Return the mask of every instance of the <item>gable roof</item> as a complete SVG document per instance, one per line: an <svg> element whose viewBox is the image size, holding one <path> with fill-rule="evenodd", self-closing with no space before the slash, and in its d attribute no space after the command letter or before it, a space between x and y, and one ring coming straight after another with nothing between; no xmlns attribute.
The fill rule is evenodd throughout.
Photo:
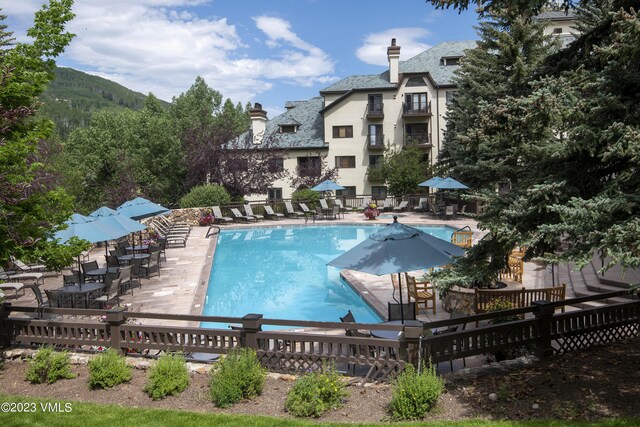
<svg viewBox="0 0 640 427"><path fill-rule="evenodd" d="M444 57L450 57L463 56L464 50L471 49L476 47L476 41L472 40L458 41L444 42L433 47L405 61L400 62L399 69L400 74L408 74L412 73L421 74L429 73L434 84L438 86L451 84L453 73L458 67L449 65L447 66L440 64L440 59ZM398 85L389 82L389 71L387 70L379 74L373 75L358 75L350 76L331 85L320 91L320 93L335 92L344 92L352 90L365 89L392 89Z"/></svg>
<svg viewBox="0 0 640 427"><path fill-rule="evenodd" d="M272 146L276 147L294 149L303 149L326 148L324 137L324 128L323 119L320 113L324 102L322 97L315 97L305 101L295 101L295 103L287 103L288 110L272 119L267 121L266 126L265 134L267 138L273 137ZM279 125L290 125L293 124L299 124L296 131L291 133L280 133ZM246 138L248 134L247 132L239 137Z"/></svg>

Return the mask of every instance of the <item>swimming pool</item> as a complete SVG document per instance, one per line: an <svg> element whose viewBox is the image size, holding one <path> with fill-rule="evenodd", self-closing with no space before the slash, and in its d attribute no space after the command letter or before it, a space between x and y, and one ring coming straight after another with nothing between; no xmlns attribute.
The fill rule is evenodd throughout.
<svg viewBox="0 0 640 427"><path fill-rule="evenodd" d="M381 230L381 226L351 225L286 227L225 230L220 232L207 291L203 315L241 317L249 313L261 313L266 318L324 321L338 321L350 309L358 322L381 322L381 318L352 287L341 279L338 268L326 266L328 262L351 248L376 231ZM418 227L428 233L449 241L454 229L446 226ZM202 324L206 327L219 327L223 325Z"/></svg>

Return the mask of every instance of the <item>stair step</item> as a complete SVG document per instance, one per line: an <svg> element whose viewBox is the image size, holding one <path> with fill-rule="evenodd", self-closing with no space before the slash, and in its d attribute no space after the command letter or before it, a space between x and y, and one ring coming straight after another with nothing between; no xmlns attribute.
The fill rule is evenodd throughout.
<svg viewBox="0 0 640 427"><path fill-rule="evenodd" d="M616 292L622 290L622 289L618 287L610 286L599 283L597 284L587 284L586 289L592 292L601 293ZM631 299L634 297L630 294L628 295L622 296L622 298Z"/></svg>
<svg viewBox="0 0 640 427"><path fill-rule="evenodd" d="M598 301L592 301L588 302L584 302L572 305L576 307L577 307L581 309L588 309L604 307L608 305L608 304Z"/></svg>

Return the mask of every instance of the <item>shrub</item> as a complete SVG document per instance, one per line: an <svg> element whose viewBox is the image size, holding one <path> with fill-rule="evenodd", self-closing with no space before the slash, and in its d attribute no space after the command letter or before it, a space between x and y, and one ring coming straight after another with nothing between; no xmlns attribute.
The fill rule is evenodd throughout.
<svg viewBox="0 0 640 427"><path fill-rule="evenodd" d="M154 400L158 400L163 398L168 395L177 395L186 389L190 382L189 374L183 354L163 354L150 369L149 381L143 390Z"/></svg>
<svg viewBox="0 0 640 427"><path fill-rule="evenodd" d="M266 376L266 369L261 366L255 351L247 348L242 348L231 352L218 364L218 369L212 373L210 388L210 396L215 405L222 408L228 407L236 403L242 399L251 399L261 394L263 390Z"/></svg>
<svg viewBox="0 0 640 427"><path fill-rule="evenodd" d="M308 207L314 209L316 204L322 196L320 192L313 191L309 189L300 189L295 191L292 195L292 201L308 202L310 206Z"/></svg>
<svg viewBox="0 0 640 427"><path fill-rule="evenodd" d="M444 388L444 383L442 379L438 377L434 366L428 367L424 366L419 374L412 364L407 364L405 369L392 384L392 399L390 403L390 407L391 415L394 420L414 420L424 418L425 414L434 408Z"/></svg>
<svg viewBox="0 0 640 427"><path fill-rule="evenodd" d="M56 352L50 347L42 347L29 363L25 378L32 383L53 383L60 379L68 379L75 378L75 374L71 373L69 353L65 351L61 352Z"/></svg>
<svg viewBox="0 0 640 427"><path fill-rule="evenodd" d="M195 186L184 196L180 199L180 207L183 208L206 207L230 203L231 197L225 188L219 185L213 184L205 184L203 185Z"/></svg>
<svg viewBox="0 0 640 427"><path fill-rule="evenodd" d="M88 362L89 371L89 386L91 389L100 388L110 388L122 383L130 381L132 377L132 372L130 367L126 363L124 356L122 356L114 349L109 349Z"/></svg>
<svg viewBox="0 0 640 427"><path fill-rule="evenodd" d="M285 407L287 411L299 417L319 417L328 410L332 409L336 409L343 405L343 399L348 396L344 382L334 366L324 366L322 370L309 373L303 376L296 381L289 393L286 400Z"/></svg>
<svg viewBox="0 0 640 427"><path fill-rule="evenodd" d="M496 361L500 361L514 359L531 353L533 347L529 346L519 346L506 349L507 350L499 350L494 353L486 353L485 355L488 362L491 363ZM504 310L510 310L516 308L514 304L507 300L502 298L497 298L489 303L487 306L487 313L503 311ZM511 316L502 316L491 320L491 324L497 324L521 320L523 316L517 315Z"/></svg>

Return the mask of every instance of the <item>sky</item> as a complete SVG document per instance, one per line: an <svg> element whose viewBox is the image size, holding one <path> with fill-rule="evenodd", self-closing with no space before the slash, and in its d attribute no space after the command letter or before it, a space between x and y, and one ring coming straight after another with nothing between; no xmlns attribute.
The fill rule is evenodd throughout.
<svg viewBox="0 0 640 427"><path fill-rule="evenodd" d="M128 88L146 94L151 93L167 101L187 90L200 75L209 86L235 102L260 102L270 118L282 113L286 101L309 99L331 84L350 75L382 73L387 67L386 49L394 36L401 47L401 61L406 60L430 47L445 41L476 39L477 14L473 10L460 13L450 10L438 10L423 0L76 0L73 8L76 18L68 24L68 30L77 35L57 61L58 66L69 67L118 82ZM44 0L0 0L1 13L7 15L5 22L19 41L27 41L26 30L32 25L34 12L44 4Z"/></svg>

